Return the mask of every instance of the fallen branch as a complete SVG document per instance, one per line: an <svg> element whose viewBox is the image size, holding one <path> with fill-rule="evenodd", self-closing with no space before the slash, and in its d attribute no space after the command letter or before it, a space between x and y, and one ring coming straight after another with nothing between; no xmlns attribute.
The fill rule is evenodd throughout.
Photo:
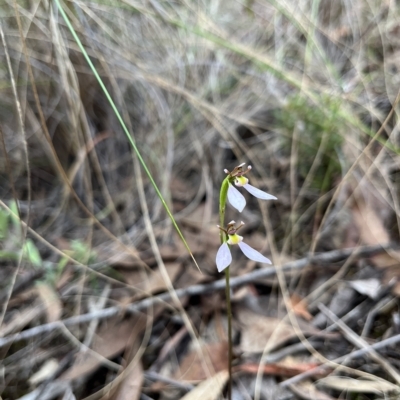
<svg viewBox="0 0 400 400"><path fill-rule="evenodd" d="M354 259L368 257L391 250L395 250L400 248L399 244L393 244L389 243L384 245L368 246L340 250L336 250L307 257L279 266L263 268L241 276L231 278L230 283L231 288L242 286L246 284L258 281L263 278L275 275L277 267L284 272L303 269L310 265L314 265L318 266L343 261L351 257ZM0 348L15 342L34 338L39 336L67 326L72 326L96 320L103 320L117 315L124 312L136 313L153 306L158 303L165 303L172 299L169 291L159 295L147 298L128 306L116 306L65 319L66 320L53 322L41 325L0 339ZM176 289L175 293L178 298L203 294L225 289L225 278L211 283L200 285L196 285L180 289Z"/></svg>

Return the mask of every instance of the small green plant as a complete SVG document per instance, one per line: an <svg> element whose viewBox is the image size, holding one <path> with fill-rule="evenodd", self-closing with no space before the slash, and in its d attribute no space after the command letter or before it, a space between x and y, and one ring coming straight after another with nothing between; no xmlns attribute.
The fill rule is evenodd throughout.
<svg viewBox="0 0 400 400"><path fill-rule="evenodd" d="M17 205L15 201L10 201L9 206L9 211L0 208L0 261L11 260L17 262L21 259L35 268L44 268L46 271L44 279L49 281L54 282L61 273L68 261L64 256L56 265L47 261L43 261L38 248L31 238L26 238L21 247L21 236L22 228ZM73 258L81 262L90 262L94 260L95 256L82 241L72 241L70 253Z"/></svg>
<svg viewBox="0 0 400 400"><path fill-rule="evenodd" d="M84 241L80 240L70 240L70 249L63 251L72 258L80 263L85 264L90 264L96 262L96 254ZM44 267L46 268L46 272L43 279L47 282L54 286L64 270L70 260L64 256L56 264L44 262Z"/></svg>
<svg viewBox="0 0 400 400"><path fill-rule="evenodd" d="M34 267L39 268L41 267L43 262L38 249L34 243L29 237L24 243L22 250L23 254L23 258L31 263Z"/></svg>
<svg viewBox="0 0 400 400"><path fill-rule="evenodd" d="M275 112L275 121L276 129L282 132L283 147L289 154L292 150L292 143L294 139L294 131L299 128L299 123L301 123L301 131L298 135L296 146L297 146L297 158L302 161L298 163L297 169L299 178L305 179L310 170L317 152L320 148L321 157L319 161L319 166L316 170L311 185L312 188L325 191L331 187L332 180L341 174L341 166L337 154L337 150L343 142L343 138L340 133L343 127L341 119L337 117L340 110L340 103L328 97L322 97L322 102L326 111L325 113L321 107L316 107L303 97L297 94L288 100L286 106Z"/></svg>
<svg viewBox="0 0 400 400"><path fill-rule="evenodd" d="M0 210L0 240L3 240L7 238L9 226L9 215L5 210L1 209Z"/></svg>
<svg viewBox="0 0 400 400"><path fill-rule="evenodd" d="M225 211L227 198L232 206L240 212L244 209L246 202L244 196L233 186L233 182L237 187L243 187L254 196L260 199L269 200L276 200L277 198L249 184L249 180L244 175L251 171L251 165L247 169L243 169L244 163L236 167L230 172L225 169L224 172L228 175L221 184L219 209L220 225L217 226L220 230L220 237L221 245L216 256L216 264L219 272L225 271L226 287L225 285L226 293L228 324L228 346L229 350L228 361L229 380L228 385L228 400L232 400L232 360L233 356L232 347L232 316L230 296L230 266L232 259L229 245L238 245L242 252L250 259L258 262L271 264L271 261L260 253L243 242L243 237L238 235L237 232L244 224L242 221L237 228L235 221L231 221L225 228Z"/></svg>
<svg viewBox="0 0 400 400"><path fill-rule="evenodd" d="M96 254L84 241L78 240L72 240L70 243L71 249L69 252L72 257L76 260L80 262L80 263L89 264L94 262L96 258Z"/></svg>
<svg viewBox="0 0 400 400"><path fill-rule="evenodd" d="M20 220L18 216L19 214L17 205L15 201L11 201L9 205L11 212L6 210L0 209L0 260L11 260L18 261L22 255L22 261L30 263L33 267L38 268L43 267L43 262L39 251L32 239L28 238L24 240L21 248L21 236L22 228Z"/></svg>

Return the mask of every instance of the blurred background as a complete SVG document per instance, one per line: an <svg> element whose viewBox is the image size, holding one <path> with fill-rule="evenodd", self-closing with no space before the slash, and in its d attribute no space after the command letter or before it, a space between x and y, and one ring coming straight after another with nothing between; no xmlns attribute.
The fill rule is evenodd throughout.
<svg viewBox="0 0 400 400"><path fill-rule="evenodd" d="M241 232L247 243L271 259L279 272L254 282L239 284L233 293L236 366L234 384L234 399L395 399L400 367L399 346L392 344L374 358L364 355L346 362L347 369L337 370L332 366L289 386L285 380L326 362L399 334L399 254L391 244L399 241L400 149L398 118L400 51L400 9L396 1L262 0L191 2L116 0L87 1L3 0L0 10L0 137L0 299L1 399L223 399L227 360L225 296L223 290L175 293L222 279L214 263L219 244L218 217L219 191L225 172L244 162L252 166L249 183L277 197L277 201L260 201L244 192L248 204L241 215L228 204L226 219L246 222ZM121 125L117 109L200 267L201 275L182 242ZM335 251L344 256L284 273L281 266L316 253ZM231 274L244 277L266 266L248 260L234 248ZM115 104L114 110L60 11L61 6ZM384 251L359 257L345 249L388 244ZM359 341L351 341L346 330L334 324L327 311L341 318ZM200 382L209 385L205 395L192 390ZM129 306L141 304L140 312L128 312ZM153 296L166 292L166 298L155 301Z"/></svg>

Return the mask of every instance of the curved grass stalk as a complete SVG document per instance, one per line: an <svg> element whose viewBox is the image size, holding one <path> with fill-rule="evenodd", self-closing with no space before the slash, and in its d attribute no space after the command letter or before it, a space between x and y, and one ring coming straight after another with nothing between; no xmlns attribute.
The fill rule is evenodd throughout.
<svg viewBox="0 0 400 400"><path fill-rule="evenodd" d="M93 73L96 78L108 101L124 132L133 149L157 194L161 202L176 230L179 236L199 271L201 271L188 244L179 227L158 187L138 149L135 142L113 100L96 69L83 45L65 12L61 5L59 0L54 0L62 16L74 39Z"/></svg>

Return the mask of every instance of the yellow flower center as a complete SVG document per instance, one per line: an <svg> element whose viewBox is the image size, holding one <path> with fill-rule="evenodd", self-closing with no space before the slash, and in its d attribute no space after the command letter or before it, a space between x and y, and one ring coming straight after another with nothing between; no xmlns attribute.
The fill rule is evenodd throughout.
<svg viewBox="0 0 400 400"><path fill-rule="evenodd" d="M238 235L239 234L236 234L232 235L227 235L229 236L229 240L226 242L231 245L232 245L240 243L243 239L243 237Z"/></svg>
<svg viewBox="0 0 400 400"><path fill-rule="evenodd" d="M238 176L240 177L236 177L235 181L235 185L240 187L243 186L248 183L248 179L247 178L243 176Z"/></svg>

